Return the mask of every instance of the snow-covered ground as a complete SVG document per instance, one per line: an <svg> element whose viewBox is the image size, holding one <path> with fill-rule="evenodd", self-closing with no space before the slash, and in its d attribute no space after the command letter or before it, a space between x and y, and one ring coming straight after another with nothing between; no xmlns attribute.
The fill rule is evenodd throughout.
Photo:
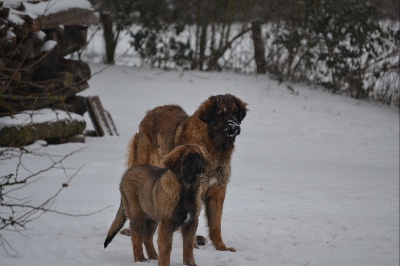
<svg viewBox="0 0 400 266"><path fill-rule="evenodd" d="M123 172L127 144L147 110L159 105L174 103L182 105L191 115L199 104L211 95L232 93L248 103L249 112L242 124L242 133L237 139L232 164L232 175L224 208L222 231L225 243L236 248L236 253L216 251L210 243L194 252L197 265L257 265L352 266L399 265L399 109L363 102L298 85L292 85L295 93L265 75L261 76L240 75L227 73L183 72L115 66L103 71L89 80L90 86L82 95L99 95L103 105L111 114L117 126L120 137L86 138L85 144L66 144L41 148L44 152L63 155L86 146L87 148L67 159L64 165L69 172L84 166L52 207L57 210L77 214L106 209L92 216L72 217L49 213L34 221L21 234L7 231L1 233L18 253L10 257L0 247L0 265L132 265L133 257L130 238L119 234L105 250L102 244L119 204L118 183ZM66 179L62 171L55 169L30 186L34 198L43 198L57 190ZM182 265L182 246L180 234L175 233L171 259L172 265ZM10 173L15 162L1 161L0 174ZM41 167L43 158L34 157L25 162L32 167ZM203 213L197 234L208 235ZM99 71L105 66L92 64L92 72ZM157 265L156 261L133 265ZM90 120L85 116L90 128Z"/></svg>

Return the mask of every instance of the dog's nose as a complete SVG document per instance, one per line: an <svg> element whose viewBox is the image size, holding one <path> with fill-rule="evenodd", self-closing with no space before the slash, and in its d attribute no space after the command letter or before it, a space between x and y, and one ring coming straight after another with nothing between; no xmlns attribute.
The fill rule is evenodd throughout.
<svg viewBox="0 0 400 266"><path fill-rule="evenodd" d="M197 168L199 169L197 169L199 174L200 172L201 174L205 172L205 166L203 164L199 164Z"/></svg>
<svg viewBox="0 0 400 266"><path fill-rule="evenodd" d="M200 163L193 163L191 167L191 175L190 173L189 177L191 180L202 175L205 171L205 167L203 163L199 162Z"/></svg>
<svg viewBox="0 0 400 266"><path fill-rule="evenodd" d="M198 176L199 175L200 175L204 173L205 171L205 167L203 163L201 162L197 163L195 166L195 170Z"/></svg>
<svg viewBox="0 0 400 266"><path fill-rule="evenodd" d="M237 121L233 120L228 120L227 125L224 131L229 137L233 137L239 135L240 133L240 125Z"/></svg>

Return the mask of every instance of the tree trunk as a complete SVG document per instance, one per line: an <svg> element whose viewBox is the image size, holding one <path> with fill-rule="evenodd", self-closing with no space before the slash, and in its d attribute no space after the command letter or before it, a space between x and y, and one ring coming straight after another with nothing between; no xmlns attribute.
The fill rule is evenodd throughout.
<svg viewBox="0 0 400 266"><path fill-rule="evenodd" d="M207 39L207 28L208 24L205 22L203 22L201 26L200 40L199 57L199 66L198 64L199 70L203 70L203 66L205 58L206 45Z"/></svg>
<svg viewBox="0 0 400 266"><path fill-rule="evenodd" d="M265 52L264 45L261 33L261 23L256 21L252 22L252 26L251 28L252 32L252 36L254 48L254 55L258 74L265 74L267 70L267 66L265 56Z"/></svg>
<svg viewBox="0 0 400 266"><path fill-rule="evenodd" d="M103 26L103 33L105 44L105 52L106 52L104 60L106 64L114 63L115 52L116 44L116 40L114 39L113 28L113 23L111 15L109 12L104 12L102 13L101 14L101 22Z"/></svg>
<svg viewBox="0 0 400 266"><path fill-rule="evenodd" d="M224 54L232 45L237 39L241 37L249 31L251 29L244 29L235 36L227 43L225 45L214 51L213 52L209 57L208 63L207 66L209 71L214 70L219 70L221 69L219 65L218 66L218 61Z"/></svg>

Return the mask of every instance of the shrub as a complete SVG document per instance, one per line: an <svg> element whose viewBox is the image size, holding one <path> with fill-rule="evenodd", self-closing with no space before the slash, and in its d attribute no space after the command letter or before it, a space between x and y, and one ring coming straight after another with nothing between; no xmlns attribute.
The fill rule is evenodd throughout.
<svg viewBox="0 0 400 266"><path fill-rule="evenodd" d="M399 33L375 19L376 9L367 2L358 0L323 0L319 1L307 0L296 1L286 20L276 23L273 30L275 37L274 41L269 49L269 70L281 77L294 81L313 81L321 84L335 93L346 93L356 98L372 98L387 102L393 102L398 105L399 99L398 90L395 83L399 81L398 65L399 61L398 57L399 51L398 45Z"/></svg>

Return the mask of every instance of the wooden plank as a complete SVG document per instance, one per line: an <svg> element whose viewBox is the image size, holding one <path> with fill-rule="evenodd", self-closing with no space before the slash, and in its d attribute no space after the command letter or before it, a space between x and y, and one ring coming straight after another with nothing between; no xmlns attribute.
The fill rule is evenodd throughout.
<svg viewBox="0 0 400 266"><path fill-rule="evenodd" d="M103 107L98 96L92 96L86 98L86 104L88 113L90 117L95 130L97 136L102 136L106 135L113 136L119 136L118 131L117 133L116 127L110 115Z"/></svg>
<svg viewBox="0 0 400 266"><path fill-rule="evenodd" d="M105 115L107 116L105 116L107 120L110 127L110 129L113 134L117 136L119 136L119 135L116 128L114 121L113 121L111 116L109 112L105 110Z"/></svg>
<svg viewBox="0 0 400 266"><path fill-rule="evenodd" d="M85 101L86 104L86 108L88 113L97 136L104 136L104 132L101 126L101 124L99 120L99 118L95 110L97 110L96 109L93 103L93 97L87 97Z"/></svg>

